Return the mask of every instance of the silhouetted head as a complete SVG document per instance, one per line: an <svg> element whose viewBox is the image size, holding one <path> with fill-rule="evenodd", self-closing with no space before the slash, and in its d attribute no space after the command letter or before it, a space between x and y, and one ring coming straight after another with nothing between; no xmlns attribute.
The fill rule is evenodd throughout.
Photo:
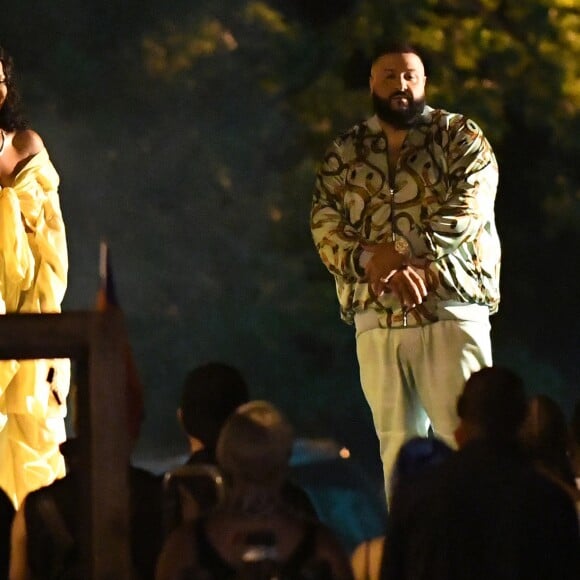
<svg viewBox="0 0 580 580"><path fill-rule="evenodd" d="M393 497L396 497L398 490L403 488L434 466L441 464L445 460L455 452L445 442L435 437L421 437L417 436L410 439L402 445L397 455L393 469L391 482L391 486Z"/></svg>
<svg viewBox="0 0 580 580"><path fill-rule="evenodd" d="M532 459L544 468L572 484L574 480L568 454L570 449L570 437L566 418L560 406L550 397L546 395L537 395L529 399L528 406L528 413L520 432L521 441Z"/></svg>
<svg viewBox="0 0 580 580"><path fill-rule="evenodd" d="M576 401L570 422L569 428L571 449L571 460L572 468L576 478L580 479L580 399Z"/></svg>
<svg viewBox="0 0 580 580"><path fill-rule="evenodd" d="M13 60L4 48L0 47L0 128L6 131L10 132L27 128L28 125L21 112L20 105L20 96L15 84Z"/></svg>
<svg viewBox="0 0 580 580"><path fill-rule="evenodd" d="M285 476L291 454L294 436L292 427L281 412L268 401L252 401L241 406L230 416L223 428L218 441L216 453L219 466L233 481L247 482L264 486L273 486L279 484Z"/></svg>
<svg viewBox="0 0 580 580"><path fill-rule="evenodd" d="M555 400L546 395L535 395L529 399L527 416L521 430L522 440L527 447L540 455L547 456L554 452L566 449L569 441L568 429L565 415Z"/></svg>
<svg viewBox="0 0 580 580"><path fill-rule="evenodd" d="M472 374L466 383L464 389L457 402L457 411L462 423L468 425L474 436L501 441L515 439L526 416L527 410L527 400L523 381L515 372L503 367L494 366L484 368Z"/></svg>
<svg viewBox="0 0 580 580"><path fill-rule="evenodd" d="M569 428L571 437L574 444L580 445L580 399L575 404L571 419Z"/></svg>
<svg viewBox="0 0 580 580"><path fill-rule="evenodd" d="M200 440L211 454L215 453L215 448L219 434L226 420L239 406L249 400L249 394L247 384L239 371L233 367L219 362L211 362L195 368L187 375L183 385L179 413L180 419L185 430L189 436Z"/></svg>

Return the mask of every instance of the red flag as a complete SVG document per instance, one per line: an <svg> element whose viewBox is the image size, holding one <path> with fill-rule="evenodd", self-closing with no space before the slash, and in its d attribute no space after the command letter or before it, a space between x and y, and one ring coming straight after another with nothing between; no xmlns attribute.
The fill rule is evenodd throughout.
<svg viewBox="0 0 580 580"><path fill-rule="evenodd" d="M124 356L126 368L127 422L129 434L134 441L138 438L140 429L144 414L144 390L128 339L125 344ZM121 310L115 288L109 247L105 242L101 242L100 248L99 275L100 280L96 303L96 311L104 312L110 309L117 309Z"/></svg>

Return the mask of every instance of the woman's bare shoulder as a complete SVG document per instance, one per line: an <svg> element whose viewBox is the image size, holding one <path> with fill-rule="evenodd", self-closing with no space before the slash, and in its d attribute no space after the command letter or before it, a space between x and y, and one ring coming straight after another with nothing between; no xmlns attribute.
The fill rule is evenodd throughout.
<svg viewBox="0 0 580 580"><path fill-rule="evenodd" d="M12 145L22 158L29 158L37 154L45 147L42 139L38 133L31 129L25 129L23 130L16 131L12 139Z"/></svg>

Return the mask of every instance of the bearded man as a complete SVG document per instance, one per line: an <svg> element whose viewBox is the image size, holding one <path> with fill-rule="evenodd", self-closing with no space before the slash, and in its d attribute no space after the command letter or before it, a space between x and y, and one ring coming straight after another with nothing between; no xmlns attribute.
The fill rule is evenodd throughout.
<svg viewBox="0 0 580 580"><path fill-rule="evenodd" d="M450 445L454 445L453 433L458 423L455 402L470 374L492 363L489 316L497 311L499 302L500 244L494 221L494 206L499 170L491 147L478 126L467 117L425 105L426 74L422 58L414 47L399 45L382 50L372 62L369 83L375 115L341 135L329 147L318 172L311 213L311 232L321 259L335 279L342 320L355 326L361 382L379 440L387 495L391 470L400 445L414 435L426 435L429 427Z"/></svg>

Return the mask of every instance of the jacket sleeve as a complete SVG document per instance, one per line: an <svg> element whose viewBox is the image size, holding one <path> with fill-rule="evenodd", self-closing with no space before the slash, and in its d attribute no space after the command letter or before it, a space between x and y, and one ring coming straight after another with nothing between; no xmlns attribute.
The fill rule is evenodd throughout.
<svg viewBox="0 0 580 580"><path fill-rule="evenodd" d="M344 162L339 144L335 142L327 151L317 174L310 218L311 231L316 248L326 268L333 274L350 281L354 281L363 278L365 273L360 264L360 257L363 249L360 243L362 239L357 228L357 222L362 212L362 204L352 203L350 207L345 207L346 179L348 165Z"/></svg>
<svg viewBox="0 0 580 580"><path fill-rule="evenodd" d="M435 261L454 251L464 243L476 240L479 234L486 225L493 221L495 198L498 180L498 169L496 160L491 147L480 128L472 121L464 117L459 117L451 122L449 129L449 140L446 151L447 187L447 195L438 211L431 215L424 224L427 253L422 257Z"/></svg>

